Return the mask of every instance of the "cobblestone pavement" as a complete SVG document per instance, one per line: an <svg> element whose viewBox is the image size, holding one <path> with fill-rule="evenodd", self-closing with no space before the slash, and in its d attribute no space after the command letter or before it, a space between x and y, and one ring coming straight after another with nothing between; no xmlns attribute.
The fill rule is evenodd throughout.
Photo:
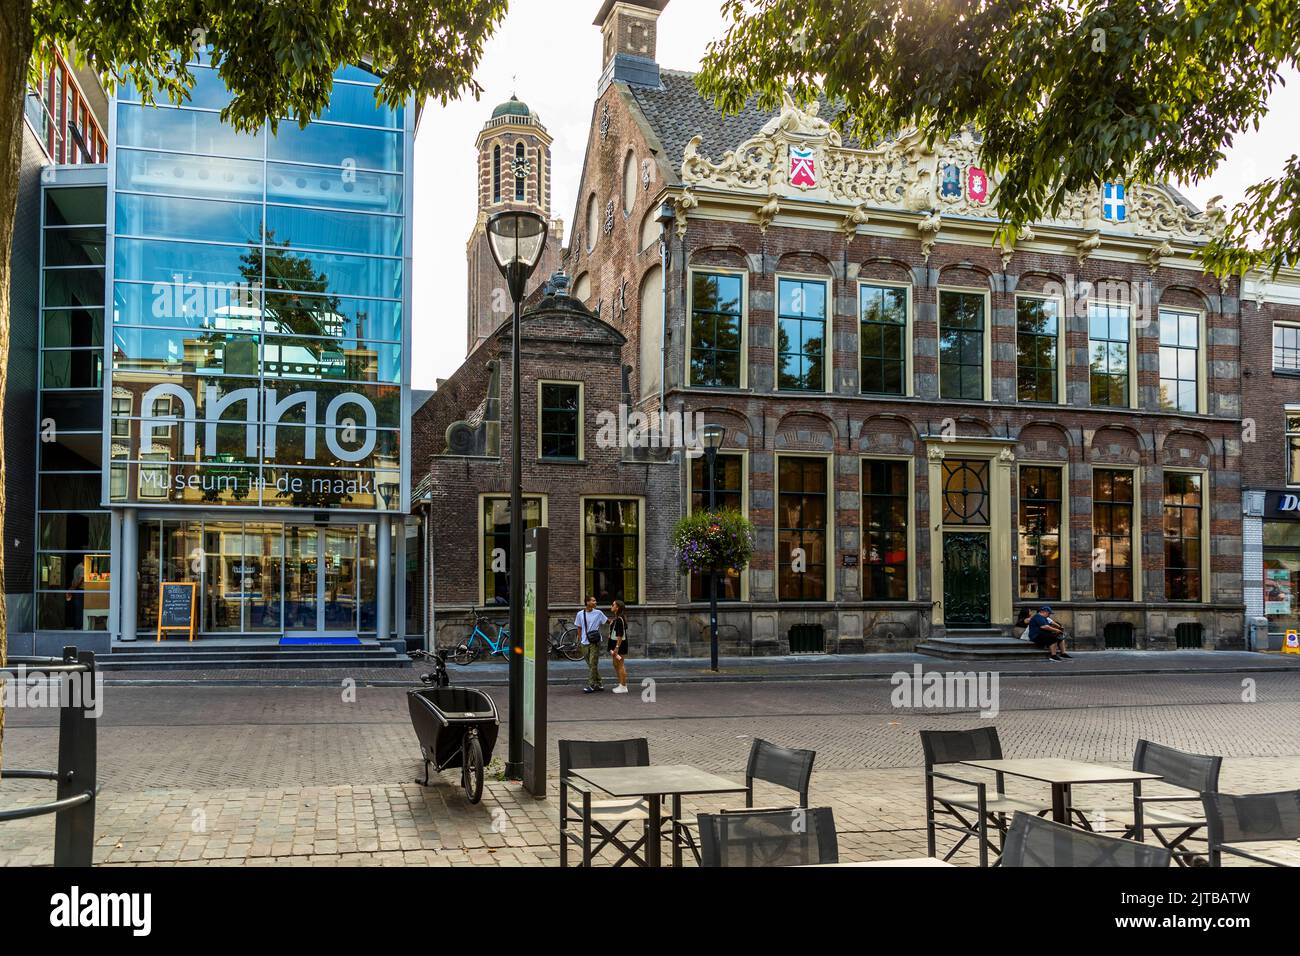
<svg viewBox="0 0 1300 956"><path fill-rule="evenodd" d="M357 686L353 703L340 687L206 687L182 686L108 686L98 735L103 794L98 804L96 861L106 863L227 863L382 865L553 865L559 861L555 798L536 801L512 784L490 779L482 805L468 806L451 773L424 789L414 784L420 763L401 688ZM645 735L656 763L688 763L740 778L752 737L818 750L811 799L834 808L845 860L898 858L926 853L918 728L967 727L982 722L973 711L924 712L891 706L892 685L884 680L788 681L712 684L674 682L670 676L625 696L583 695L568 687L552 691L550 738L607 739ZM1300 788L1300 673L1007 677L1000 681L998 728L1007 756L1058 756L1123 765L1139 736L1225 757L1223 789L1240 792ZM4 758L8 768L48 766L53 760L56 736L54 711L10 710ZM0 864L49 863L54 823L45 818L0 825ZM1112 816L1129 792L1124 787L1078 789L1075 805ZM6 780L0 805L11 806L48 799L47 784ZM1032 783L1010 784L1013 794L1042 798ZM732 797L688 806L688 811L737 804ZM957 860L975 862L965 849Z"/></svg>

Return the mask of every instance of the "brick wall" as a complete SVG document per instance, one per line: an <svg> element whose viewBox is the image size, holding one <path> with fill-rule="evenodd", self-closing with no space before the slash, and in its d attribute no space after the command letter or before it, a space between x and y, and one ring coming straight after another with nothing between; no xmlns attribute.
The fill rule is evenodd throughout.
<svg viewBox="0 0 1300 956"><path fill-rule="evenodd" d="M1244 413L1243 435L1247 449L1243 473L1244 488L1285 488L1288 483L1284 405L1300 405L1300 372L1273 370L1273 322L1278 321L1300 323L1300 307L1265 301L1259 304L1249 296L1242 304L1242 373Z"/></svg>

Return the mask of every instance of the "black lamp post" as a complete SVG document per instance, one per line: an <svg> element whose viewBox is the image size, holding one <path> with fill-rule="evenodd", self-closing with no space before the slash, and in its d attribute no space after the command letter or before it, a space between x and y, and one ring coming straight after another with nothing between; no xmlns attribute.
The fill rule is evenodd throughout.
<svg viewBox="0 0 1300 956"><path fill-rule="evenodd" d="M534 213L522 211L505 211L492 216L487 223L487 234L493 258L506 281L513 305L512 356L512 470L510 515L509 628L510 632L508 754L505 770L508 779L522 779L523 745L523 635L524 522L522 492L521 306L528 280L540 261L547 239L548 226L544 218Z"/></svg>
<svg viewBox="0 0 1300 956"><path fill-rule="evenodd" d="M708 508L710 512L716 512L716 458L718 449L722 444L725 434L724 427L717 425L706 425L703 429L703 437L708 475ZM711 669L716 673L719 669L717 601L718 595L717 582L718 568L714 567L710 573L710 635Z"/></svg>

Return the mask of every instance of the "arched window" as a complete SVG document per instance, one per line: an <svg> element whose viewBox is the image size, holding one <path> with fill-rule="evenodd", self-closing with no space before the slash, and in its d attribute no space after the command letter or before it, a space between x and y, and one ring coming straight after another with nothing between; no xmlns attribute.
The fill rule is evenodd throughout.
<svg viewBox="0 0 1300 956"><path fill-rule="evenodd" d="M642 281L639 298L640 345L639 364L639 396L645 399L660 389L662 366L662 337L663 333L662 318L663 314L662 305L663 291L661 267L657 265L648 270Z"/></svg>
<svg viewBox="0 0 1300 956"><path fill-rule="evenodd" d="M526 200L526 178L518 173L523 167L523 163L526 162L526 150L523 142L516 143L516 175L515 200L521 202Z"/></svg>
<svg viewBox="0 0 1300 956"><path fill-rule="evenodd" d="M493 151L493 203L499 203L501 200L501 148L498 144Z"/></svg>
<svg viewBox="0 0 1300 956"><path fill-rule="evenodd" d="M581 302L585 303L590 299L592 292L592 285L589 273L584 273L575 280L573 288L572 297Z"/></svg>
<svg viewBox="0 0 1300 956"><path fill-rule="evenodd" d="M586 241L588 252L594 250L598 238L600 227L599 210L596 197L593 193L589 198L586 221L587 235Z"/></svg>
<svg viewBox="0 0 1300 956"><path fill-rule="evenodd" d="M636 203L638 191L638 167L635 153L630 151L625 158L623 174L623 206L625 215L630 216Z"/></svg>

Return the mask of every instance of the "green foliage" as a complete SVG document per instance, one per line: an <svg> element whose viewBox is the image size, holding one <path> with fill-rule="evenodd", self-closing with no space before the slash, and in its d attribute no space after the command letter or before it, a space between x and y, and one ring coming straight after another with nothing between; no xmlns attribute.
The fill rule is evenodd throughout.
<svg viewBox="0 0 1300 956"><path fill-rule="evenodd" d="M755 540L754 525L737 509L725 509L716 512L698 511L679 519L671 533L672 546L682 573L731 569L742 572L752 559Z"/></svg>
<svg viewBox="0 0 1300 956"><path fill-rule="evenodd" d="M205 45L212 49L212 61L234 96L222 118L243 131L290 116L304 125L328 104L334 71L341 65L367 63L383 77L376 99L395 107L413 95L419 100L433 96L445 103L465 92L481 92L473 76L485 42L505 16L506 0L33 0L31 17L35 30L34 69L51 61L54 49L72 49L77 59L98 71L108 85L128 78L150 102L157 96L178 103L186 99L194 77L188 65Z"/></svg>
<svg viewBox="0 0 1300 956"><path fill-rule="evenodd" d="M982 131L981 160L1004 177L992 199L1010 234L1058 210L1069 193L1109 180L1188 181L1209 176L1238 134L1257 127L1283 71L1296 68L1300 41L1300 0L1085 0L1068 4L1046 0L727 0L722 7L732 22L725 37L711 46L697 84L727 112L738 111L752 95L768 108L777 107L784 87L803 103L822 94L845 109L836 122L866 143L916 127L936 141L970 123ZM1259 184L1229 213L1227 233L1204 252L1205 266L1222 276L1257 266L1275 271L1300 260L1300 162L1293 156L1278 177Z"/></svg>

